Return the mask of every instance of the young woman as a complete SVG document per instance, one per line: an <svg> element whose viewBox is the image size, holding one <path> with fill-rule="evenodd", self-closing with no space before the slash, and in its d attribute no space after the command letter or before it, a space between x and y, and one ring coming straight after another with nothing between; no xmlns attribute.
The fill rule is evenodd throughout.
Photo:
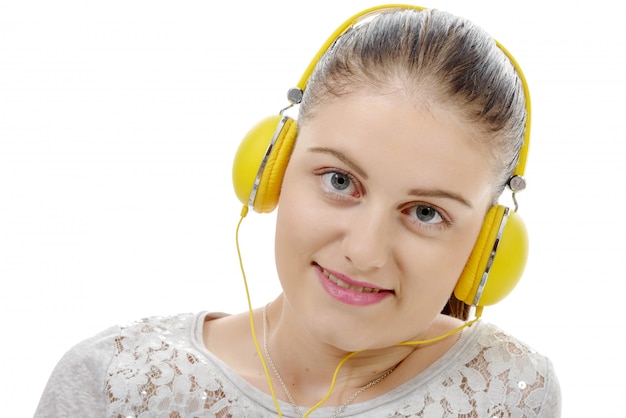
<svg viewBox="0 0 626 418"><path fill-rule="evenodd" d="M492 287L503 223L517 216L496 203L507 185L515 192L522 187L530 116L525 81L509 55L486 33L468 21L440 11L396 6L358 15L332 36L290 97L299 106L297 140L295 122L281 116L269 120L271 148L262 170L239 155L235 164L235 185L242 201L260 211L270 211L279 203L275 242L276 265L283 292L264 307L235 316L204 313L163 318L149 318L126 327L114 327L76 346L59 362L40 401L36 416L195 417L304 417L557 417L561 414L559 385L549 360L498 328L479 320L467 322L472 304L479 315ZM473 274L477 248L485 245L486 267ZM241 192L239 174L252 170L251 185ZM254 142L268 130L266 121L246 139ZM495 239L483 237L486 224L494 222ZM514 281L494 299L504 297Z"/></svg>

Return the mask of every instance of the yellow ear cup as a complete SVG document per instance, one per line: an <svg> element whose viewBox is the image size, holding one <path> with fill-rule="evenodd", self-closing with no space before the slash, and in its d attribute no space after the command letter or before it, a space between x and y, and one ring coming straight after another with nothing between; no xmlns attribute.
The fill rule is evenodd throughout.
<svg viewBox="0 0 626 418"><path fill-rule="evenodd" d="M252 206L255 211L263 213L271 212L277 205L283 178L295 141L297 130L295 120L279 114L264 119L253 127L245 136L240 144L234 159L232 175L234 189L237 196L242 203L247 206Z"/></svg>
<svg viewBox="0 0 626 418"><path fill-rule="evenodd" d="M520 216L516 213L501 205L496 205L491 208L487 214L473 250L454 290L455 297L469 305L482 306L492 305L500 301L510 293L519 281L523 272L528 254L528 238L526 228Z"/></svg>
<svg viewBox="0 0 626 418"><path fill-rule="evenodd" d="M257 192L256 199L253 206L255 211L262 213L267 213L272 211L277 206L284 176L295 142L297 134L297 125L294 119L288 118L278 134L274 148L270 154L262 174Z"/></svg>

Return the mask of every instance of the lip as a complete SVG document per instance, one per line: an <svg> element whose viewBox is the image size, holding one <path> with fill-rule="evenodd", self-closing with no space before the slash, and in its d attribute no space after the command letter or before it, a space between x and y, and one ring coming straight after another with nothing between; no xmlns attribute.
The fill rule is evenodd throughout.
<svg viewBox="0 0 626 418"><path fill-rule="evenodd" d="M350 279L344 275L324 268L317 264L314 265L323 288L334 299L346 304L357 306L368 306L379 302L393 294L393 291L382 288L368 283L360 282Z"/></svg>

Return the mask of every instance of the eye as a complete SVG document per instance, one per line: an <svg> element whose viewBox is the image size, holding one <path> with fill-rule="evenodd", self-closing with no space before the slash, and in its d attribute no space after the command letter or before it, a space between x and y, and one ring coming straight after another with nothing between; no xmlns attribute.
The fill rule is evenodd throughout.
<svg viewBox="0 0 626 418"><path fill-rule="evenodd" d="M409 217L409 221L414 225L421 228L445 228L450 226L451 222L439 209L427 204L419 203L406 208L403 212Z"/></svg>
<svg viewBox="0 0 626 418"><path fill-rule="evenodd" d="M357 181L354 179L347 173L339 171L328 171L320 174L323 188L327 194L354 197L359 197L360 193Z"/></svg>
<svg viewBox="0 0 626 418"><path fill-rule="evenodd" d="M438 211L434 208L430 206L420 204L413 207L412 211L417 219L422 222L430 224L436 224L442 222L443 218Z"/></svg>
<svg viewBox="0 0 626 418"><path fill-rule="evenodd" d="M342 191L348 189L350 185L351 180L346 174L340 173L328 173L325 175L329 177L328 181L330 181L331 186L336 189Z"/></svg>

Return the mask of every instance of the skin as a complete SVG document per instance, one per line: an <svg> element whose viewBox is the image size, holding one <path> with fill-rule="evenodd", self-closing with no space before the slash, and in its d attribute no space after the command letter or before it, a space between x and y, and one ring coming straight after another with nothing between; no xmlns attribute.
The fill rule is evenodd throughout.
<svg viewBox="0 0 626 418"><path fill-rule="evenodd" d="M436 337L461 325L460 321L439 314L451 293L471 251L493 196L492 173L487 154L473 137L477 129L452 111L412 100L400 92L382 95L362 89L357 93L337 98L319 107L300 129L298 140L286 171L280 198L275 241L276 267L284 292L269 306L268 315L270 324L269 343L274 360L298 404L313 405L326 393L336 365L349 351L368 350L345 363L337 381L336 389L326 405L339 405L354 391L392 366L400 364L386 380L359 395L358 402L376 396L409 379L430 365L455 343L458 336L420 347L397 347L396 343ZM239 315L206 322L205 341L208 348L259 389L269 391L250 335L247 315ZM377 289L376 303L359 304L354 292L348 292L347 304L342 292L325 278L325 271L332 271L347 282ZM257 309L255 316L257 335L262 336L262 319ZM284 399L279 383L274 379L277 397ZM334 298L333 289L343 296Z"/></svg>

